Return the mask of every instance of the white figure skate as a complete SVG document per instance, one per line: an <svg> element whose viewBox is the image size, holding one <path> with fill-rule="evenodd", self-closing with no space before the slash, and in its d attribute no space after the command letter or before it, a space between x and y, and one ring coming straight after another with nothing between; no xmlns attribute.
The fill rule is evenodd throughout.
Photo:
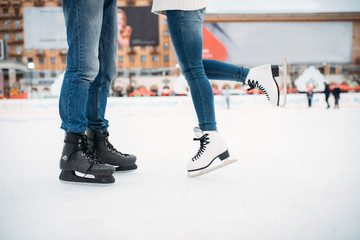
<svg viewBox="0 0 360 240"><path fill-rule="evenodd" d="M287 84L287 61L285 58L283 66L273 65L262 65L257 67L251 68L248 74L244 83L243 88L248 88L248 91L252 89L257 88L261 90L265 94L271 105L284 107L286 103ZM280 71L282 74L282 90L281 93L279 87L280 79ZM282 96L282 103L280 103L280 99Z"/></svg>
<svg viewBox="0 0 360 240"><path fill-rule="evenodd" d="M200 141L200 147L197 153L187 165L188 177L194 177L199 176L227 165L236 161L237 160L229 160L229 154L227 146L225 142L221 138L217 131L203 131L199 128L195 127L194 130L195 133L198 138L194 138L195 141Z"/></svg>

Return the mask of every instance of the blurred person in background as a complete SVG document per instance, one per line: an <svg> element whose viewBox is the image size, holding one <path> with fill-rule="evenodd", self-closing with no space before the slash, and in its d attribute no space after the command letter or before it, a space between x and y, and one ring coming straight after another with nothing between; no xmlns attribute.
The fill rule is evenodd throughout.
<svg viewBox="0 0 360 240"><path fill-rule="evenodd" d="M215 118L214 99L213 91L208 79L219 80L231 80L246 84L251 89L258 88L262 90L272 105L279 106L279 88L274 78L279 75L279 66L265 65L249 69L242 67L214 60L202 60L203 28L203 20L206 12L207 0L195 0L191 1L177 0L153 0L152 11L157 14L162 14L167 16L168 28L180 68L188 83L198 120L198 127L193 129L197 137L193 139L200 142L200 147L196 155L187 163L187 171L190 176L195 176L205 171L210 171L224 165L229 157L228 147L223 139L219 135ZM218 160L219 158L221 163L217 165ZM177 134L175 128L173 133Z"/></svg>
<svg viewBox="0 0 360 240"><path fill-rule="evenodd" d="M332 93L333 95L335 100L335 104L334 109L339 109L339 103L340 95L341 91L338 85L339 84L335 84L335 86L333 90L332 89Z"/></svg>
<svg viewBox="0 0 360 240"><path fill-rule="evenodd" d="M325 100L327 104L327 109L331 108L330 107L329 101L328 101L330 94L331 90L330 92L330 87L328 83L326 82L324 82L325 87L324 92L325 96Z"/></svg>
<svg viewBox="0 0 360 240"><path fill-rule="evenodd" d="M68 48L68 54L66 71L64 77L59 100L59 111L62 123L61 127L65 132L65 140L60 162L61 173L59 177L61 180L73 182L111 183L115 181L113 174L115 170L136 169L136 156L119 152L108 140L109 134L108 130L109 122L105 118L105 114L110 84L116 76L117 46L117 0L62 0L62 6L65 19ZM80 171L81 177L75 173Z"/></svg>
<svg viewBox="0 0 360 240"><path fill-rule="evenodd" d="M308 102L308 106L309 108L312 107L312 101L314 93L313 88L314 87L308 87L307 96Z"/></svg>

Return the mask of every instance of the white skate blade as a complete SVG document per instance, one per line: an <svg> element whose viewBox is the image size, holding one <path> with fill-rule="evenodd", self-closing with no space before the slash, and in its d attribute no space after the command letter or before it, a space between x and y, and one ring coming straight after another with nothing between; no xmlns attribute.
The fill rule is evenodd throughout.
<svg viewBox="0 0 360 240"><path fill-rule="evenodd" d="M226 159L221 162L221 164L211 167L203 169L198 171L188 172L188 177L195 177L206 174L207 173L211 172L220 168L224 167L237 161L237 159Z"/></svg>
<svg viewBox="0 0 360 240"><path fill-rule="evenodd" d="M280 99L283 100L279 104L280 107L285 107L287 99L287 59L284 59L284 62L282 66L278 68L281 70L282 74L282 83L283 88L280 94Z"/></svg>

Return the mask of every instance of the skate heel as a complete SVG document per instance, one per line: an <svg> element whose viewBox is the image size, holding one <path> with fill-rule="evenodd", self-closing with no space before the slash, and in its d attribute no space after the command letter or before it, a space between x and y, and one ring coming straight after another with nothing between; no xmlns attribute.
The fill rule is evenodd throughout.
<svg viewBox="0 0 360 240"><path fill-rule="evenodd" d="M274 78L279 76L279 66L277 65L271 65L272 74Z"/></svg>
<svg viewBox="0 0 360 240"><path fill-rule="evenodd" d="M220 159L222 161L228 158L229 158L230 155L229 154L228 150L227 150L218 156Z"/></svg>

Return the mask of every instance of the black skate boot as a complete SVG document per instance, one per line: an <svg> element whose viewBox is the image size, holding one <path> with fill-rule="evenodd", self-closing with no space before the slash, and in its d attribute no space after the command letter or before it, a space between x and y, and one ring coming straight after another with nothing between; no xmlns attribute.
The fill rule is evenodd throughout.
<svg viewBox="0 0 360 240"><path fill-rule="evenodd" d="M104 163L100 161L94 153L91 147L87 141L87 136L83 133L74 133L66 132L63 150L62 155L60 161L60 169L62 170L60 176L59 175L60 180L74 182L101 183L114 183L115 181L113 174L115 170L113 166ZM74 172L78 172L84 174L84 176L79 176Z"/></svg>
<svg viewBox="0 0 360 240"><path fill-rule="evenodd" d="M108 130L103 133L97 131L87 127L86 135L87 134L90 146L93 146L95 152L100 159L100 160L104 162L115 166L117 171L132 170L137 169L137 165L135 164L136 160L136 156L129 154L125 154L120 152L110 143L108 139L109 135Z"/></svg>

